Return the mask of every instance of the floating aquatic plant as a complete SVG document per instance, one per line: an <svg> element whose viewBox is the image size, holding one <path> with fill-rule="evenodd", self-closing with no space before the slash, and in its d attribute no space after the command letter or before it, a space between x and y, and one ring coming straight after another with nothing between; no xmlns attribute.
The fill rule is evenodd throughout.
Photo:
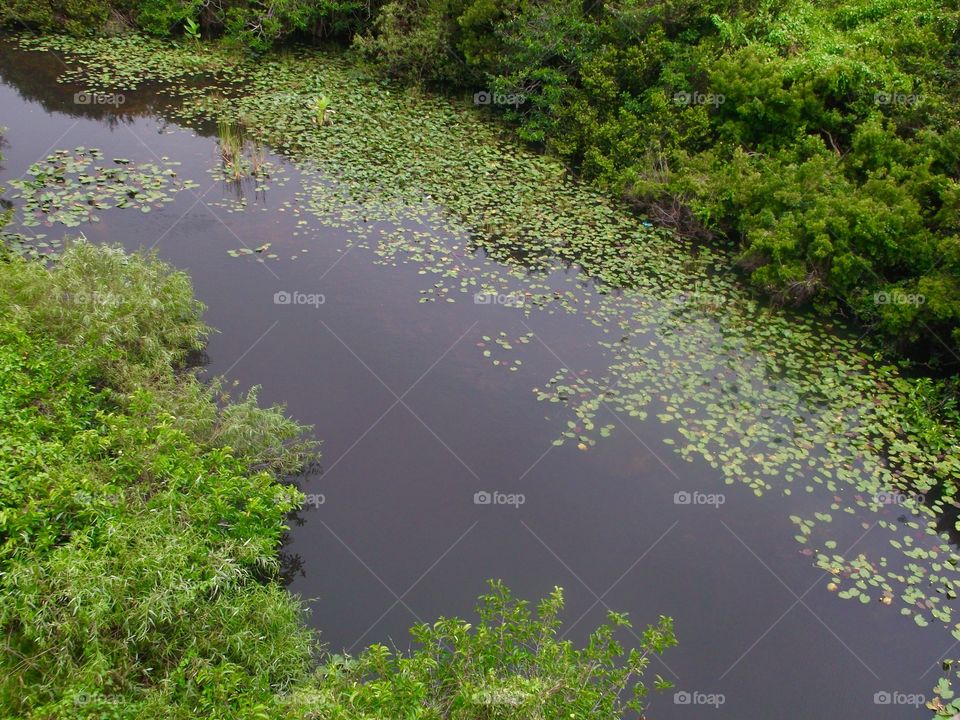
<svg viewBox="0 0 960 720"><path fill-rule="evenodd" d="M168 161L157 163L134 163L124 158L115 158L106 164L103 151L79 147L72 150L59 150L27 168L25 177L11 181L10 185L18 191L13 197L18 203L19 214L17 220L23 228L61 224L74 229L84 222L98 222L98 211L114 208L129 208L148 212L172 201L174 194L181 189L195 187L194 183L177 180L175 169L177 163Z"/></svg>

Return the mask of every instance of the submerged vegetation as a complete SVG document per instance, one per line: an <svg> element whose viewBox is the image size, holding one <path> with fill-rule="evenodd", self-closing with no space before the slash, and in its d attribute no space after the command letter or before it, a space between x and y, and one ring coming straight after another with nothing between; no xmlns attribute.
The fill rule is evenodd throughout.
<svg viewBox="0 0 960 720"><path fill-rule="evenodd" d="M556 637L562 598L558 590L542 603L535 618L499 584L483 599L478 626L452 619L413 630L423 648L406 657L375 645L355 659L325 655L303 621L304 610L281 585L278 552L286 515L304 500L295 486L283 481L317 453L316 443L278 407L259 408L255 392L232 401L218 383L201 384L185 364L207 333L188 278L154 259L73 242L52 267L11 255L0 263L0 398L5 421L0 430L0 626L0 714L28 718L192 718L279 717L302 718L447 717L610 718L627 706L618 691L633 688L639 702L647 690L638 680L651 657L675 643L669 619L663 619L640 636L640 648L626 655L613 634L628 621L614 613L583 651ZM448 655L446 643L463 651Z"/></svg>

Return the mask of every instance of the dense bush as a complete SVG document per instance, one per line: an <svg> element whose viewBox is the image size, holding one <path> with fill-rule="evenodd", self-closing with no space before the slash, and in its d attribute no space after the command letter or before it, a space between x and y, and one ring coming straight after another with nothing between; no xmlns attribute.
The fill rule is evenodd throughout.
<svg viewBox="0 0 960 720"><path fill-rule="evenodd" d="M135 27L157 36L178 36L189 23L194 23L209 36L224 36L247 47L263 49L278 41L296 34L319 36L346 36L355 31L369 18L370 6L362 0L226 0L220 3L209 0L6 0L0 7L0 23L22 25L43 31L63 31L74 34L86 34Z"/></svg>
<svg viewBox="0 0 960 720"><path fill-rule="evenodd" d="M503 108L525 138L566 159L597 183L631 200L657 220L694 235L724 234L742 242L740 263L756 286L783 302L812 303L826 312L849 311L903 347L954 368L960 363L960 208L957 44L960 13L956 2L865 0L810 2L712 0L707 2L618 0L600 5L559 0L390 0L358 46L393 75L525 96L523 105Z"/></svg>
<svg viewBox="0 0 960 720"><path fill-rule="evenodd" d="M74 34L88 34L106 27L115 6L110 0L5 0L0 6L0 23L17 26L22 25L44 31L62 30Z"/></svg>
<svg viewBox="0 0 960 720"><path fill-rule="evenodd" d="M314 441L278 407L259 408L255 393L234 401L217 384L203 385L182 365L206 333L188 278L153 259L77 242L49 269L11 254L0 260L0 577L0 717L140 720L144 718L340 718L488 718L609 720L622 708L619 690L633 688L639 702L647 691L639 678L650 656L675 643L668 618L642 633L640 648L625 655L613 632L628 625L625 617L614 614L581 651L555 637L562 600L559 591L543 603L535 619L499 585L485 601L477 627L452 619L414 629L422 648L407 658L375 645L356 659L324 656L304 622L301 605L281 586L278 553L287 513L297 507L303 495L278 478L296 471L317 453Z"/></svg>
<svg viewBox="0 0 960 720"><path fill-rule="evenodd" d="M307 676L314 640L303 624L299 606L276 582L263 582L278 573L277 551L287 512L298 505L299 492L277 482L270 469L294 469L314 448L278 408L258 409L251 398L231 406L188 373L174 374L174 366L202 341L204 330L188 279L160 264L115 250L79 244L68 250L54 270L15 257L0 265L0 413L5 417L0 436L0 622L4 639L0 660L0 714L9 717L236 717L235 710L275 707L278 691Z"/></svg>

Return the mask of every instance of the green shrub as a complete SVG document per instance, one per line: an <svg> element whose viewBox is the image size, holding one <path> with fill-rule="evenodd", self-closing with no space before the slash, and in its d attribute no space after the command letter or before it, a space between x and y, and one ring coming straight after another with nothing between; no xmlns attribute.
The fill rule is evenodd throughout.
<svg viewBox="0 0 960 720"><path fill-rule="evenodd" d="M189 19L196 20L200 15L206 3L202 0L137 0L134 5L136 12L136 25L145 32L162 37L171 35Z"/></svg>
<svg viewBox="0 0 960 720"><path fill-rule="evenodd" d="M103 29L109 18L113 9L110 0L9 0L0 6L0 25L12 25L21 29L25 26L45 31L63 31L78 35L92 34Z"/></svg>
<svg viewBox="0 0 960 720"><path fill-rule="evenodd" d="M301 607L275 580L285 516L302 498L295 489L277 482L278 474L294 471L316 450L301 427L284 417L281 408L259 409L254 395L230 404L217 386L205 387L189 373L174 374L174 364L200 345L205 332L188 278L153 260L77 242L52 269L16 257L0 264L0 407L5 419L0 435L0 622L5 643L0 658L0 715L23 717L241 717L259 708L277 707L284 689L305 678L313 659L314 638L303 624Z"/></svg>
<svg viewBox="0 0 960 720"><path fill-rule="evenodd" d="M202 25L208 36L222 36L244 47L262 50L295 34L311 35L316 37L337 36L349 37L369 17L370 7L359 0L234 0L214 3L203 0L11 0L0 7L0 25L27 26L38 30L84 35L105 31L116 20L154 35L164 37L182 35L189 21Z"/></svg>
<svg viewBox="0 0 960 720"><path fill-rule="evenodd" d="M631 629L626 616L610 612L609 622L592 633L584 649L576 650L571 641L558 637L563 598L560 588L539 603L535 617L525 602L515 600L501 583L492 582L490 593L480 598L478 625L454 618L416 626L411 632L419 647L407 656L373 644L357 658L335 657L319 669L316 686L293 694L292 705L296 716L329 720L371 720L383 718L421 718L425 720L558 720L572 718L595 720L623 717L628 711L642 712L649 689L640 681L652 657L676 644L671 621L665 617L638 636L640 647L626 652L615 636ZM670 685L658 676L653 684L660 690Z"/></svg>
<svg viewBox="0 0 960 720"><path fill-rule="evenodd" d="M0 301L22 326L36 328L63 345L77 348L96 347L104 371L115 362L117 370L132 367L160 370L181 364L190 352L201 349L207 330L199 318L203 306L195 300L189 278L183 272L172 272L162 263L127 254L120 248L105 248L76 242L51 273L35 261L4 265L5 279L0 285Z"/></svg>
<svg viewBox="0 0 960 720"><path fill-rule="evenodd" d="M375 20L371 30L354 38L354 46L364 55L377 61L389 75L409 81L436 83L455 82L459 76L459 68L450 61L453 56L456 27L449 0L394 0L383 5Z"/></svg>

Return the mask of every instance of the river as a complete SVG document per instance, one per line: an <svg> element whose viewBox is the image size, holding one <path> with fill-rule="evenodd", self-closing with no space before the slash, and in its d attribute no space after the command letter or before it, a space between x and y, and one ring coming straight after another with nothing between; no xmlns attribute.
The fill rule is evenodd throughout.
<svg viewBox="0 0 960 720"><path fill-rule="evenodd" d="M502 578L518 595L536 600L558 584L567 592L567 636L580 643L609 609L628 612L639 628L662 614L674 617L680 644L650 668L677 686L652 698L650 718L784 719L921 718L930 712L910 705L910 694L930 695L953 639L939 624L924 629L882 602L843 601L827 589L831 575L815 565L790 516L810 517L834 502L835 489L813 483L806 492L755 492L700 456L677 453L677 426L659 419L677 400L653 387L645 411L631 414L600 400L588 421L603 434L588 433L566 404L541 398L559 384L578 392L577 378L610 378L616 370L609 341L674 353L658 332L639 331L623 339L603 320L618 312L639 313L632 298L603 292L579 269L556 262L530 280L467 246L426 215L417 227L374 220L362 238L351 227L314 221L301 193L310 171L267 147L270 181L226 181L210 172L221 164L214 127L186 127L167 111L172 100L142 88L117 105L76 102L77 84L56 82L61 60L51 54L27 53L5 44L0 55L0 125L6 128L0 184L23 176L29 166L59 148L96 148L133 164L174 162L178 180L192 183L149 212L104 209L99 222L26 228L54 239L82 232L90 241L156 251L162 259L189 272L213 328L204 373L225 376L241 390L260 384L262 403L284 403L295 419L312 425L323 444L322 470L302 479L309 503L293 521L285 552L293 591L306 600L323 640L333 652L379 642L408 647L407 627L445 615L469 615L486 578ZM431 250L399 252L379 240L402 226L444 244L458 275L497 279L488 293L448 291L437 280ZM858 512L833 512L831 538L874 557L889 552L888 539ZM564 305L530 306L532 281L537 293L565 295ZM893 525L909 510L886 505L872 515ZM575 437L554 443L571 426ZM731 408L743 401L728 389Z"/></svg>

